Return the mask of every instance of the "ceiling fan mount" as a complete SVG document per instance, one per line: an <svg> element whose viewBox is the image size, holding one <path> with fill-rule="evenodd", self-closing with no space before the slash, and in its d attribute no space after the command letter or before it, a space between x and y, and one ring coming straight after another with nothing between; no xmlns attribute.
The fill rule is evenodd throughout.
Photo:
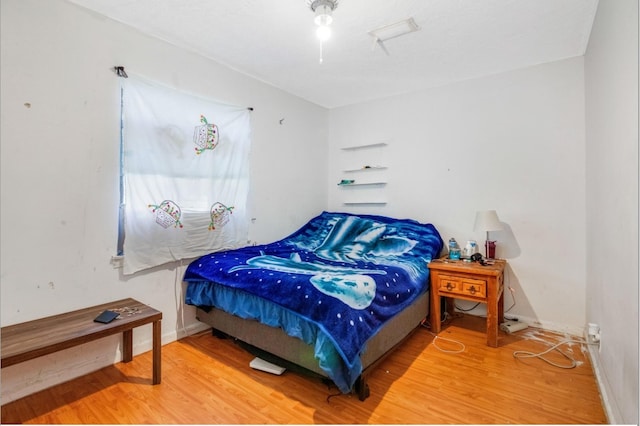
<svg viewBox="0 0 640 426"><path fill-rule="evenodd" d="M319 7L321 11L332 11L336 9L338 5L339 0L307 0L307 4L314 13L318 13Z"/></svg>

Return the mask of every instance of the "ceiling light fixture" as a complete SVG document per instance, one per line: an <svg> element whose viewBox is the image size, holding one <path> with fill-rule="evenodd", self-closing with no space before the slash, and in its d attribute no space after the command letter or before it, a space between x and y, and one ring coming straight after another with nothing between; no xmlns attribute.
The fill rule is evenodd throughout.
<svg viewBox="0 0 640 426"><path fill-rule="evenodd" d="M316 35L320 42L320 57L319 62L322 63L323 61L322 51L323 43L329 39L331 35L331 31L330 26L333 20L332 13L337 7L339 0L307 0L308 5L315 14L314 22L318 27L316 31Z"/></svg>
<svg viewBox="0 0 640 426"><path fill-rule="evenodd" d="M368 32L368 34L372 36L374 40L373 49L378 45L388 56L389 53L384 44L386 41L420 30L420 28L416 23L413 18L410 18L386 25Z"/></svg>

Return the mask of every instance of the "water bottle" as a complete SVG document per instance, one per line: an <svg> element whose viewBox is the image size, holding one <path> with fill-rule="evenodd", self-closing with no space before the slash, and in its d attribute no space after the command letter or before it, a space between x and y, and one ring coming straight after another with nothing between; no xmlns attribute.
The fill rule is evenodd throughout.
<svg viewBox="0 0 640 426"><path fill-rule="evenodd" d="M449 241L449 259L454 260L459 260L460 258L461 251L459 246L455 238L451 238Z"/></svg>

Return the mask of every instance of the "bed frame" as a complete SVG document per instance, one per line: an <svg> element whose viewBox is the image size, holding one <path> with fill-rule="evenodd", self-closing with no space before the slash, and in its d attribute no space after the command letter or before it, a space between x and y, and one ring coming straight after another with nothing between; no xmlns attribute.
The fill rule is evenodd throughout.
<svg viewBox="0 0 640 426"><path fill-rule="evenodd" d="M198 307L196 318L212 327L214 332L221 332L270 355L274 358L283 360L328 379L326 374L318 365L317 361L314 357L314 349L312 345L305 344L302 340L289 336L280 328L271 327L254 320L246 320L215 308L206 311ZM374 368L417 329L429 313L429 292L427 291L414 301L411 305L387 322L380 331L367 342L366 349L361 355L363 370L352 390L363 402L369 395L369 388L366 379Z"/></svg>

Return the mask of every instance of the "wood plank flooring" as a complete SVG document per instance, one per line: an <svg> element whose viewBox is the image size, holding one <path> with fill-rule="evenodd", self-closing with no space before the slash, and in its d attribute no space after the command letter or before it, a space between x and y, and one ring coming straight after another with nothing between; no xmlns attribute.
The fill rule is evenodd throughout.
<svg viewBox="0 0 640 426"><path fill-rule="evenodd" d="M595 424L607 422L586 350L580 344L567 344L559 348L579 362L575 369L563 369L552 366L536 358L516 359L512 353L518 349L540 353L566 337L532 328L510 335L500 332L499 348L487 348L483 319L469 316L452 320L436 340L426 327L418 329L408 341L382 363L369 378L371 396L363 403L354 395L341 395L326 399L337 391L317 379L286 371L281 377L250 369L249 362L254 358L230 340L222 340L204 332L164 346L162 354L162 384L152 387L150 374L152 359L151 352L136 356L132 362L117 364L2 406L2 423L91 424L443 424L451 423L460 424ZM562 365L569 363L560 353L553 351L547 356ZM460 354L461 345L443 339L451 339L465 344Z"/></svg>

